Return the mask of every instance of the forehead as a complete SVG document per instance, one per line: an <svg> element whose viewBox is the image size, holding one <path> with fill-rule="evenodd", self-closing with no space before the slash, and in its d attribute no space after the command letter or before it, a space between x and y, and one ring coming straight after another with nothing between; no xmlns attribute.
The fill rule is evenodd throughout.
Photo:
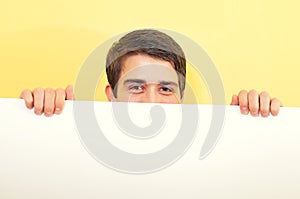
<svg viewBox="0 0 300 199"><path fill-rule="evenodd" d="M159 58L152 57L148 55L144 54L137 54L133 55L131 55L124 57L122 61L122 68L120 78L120 80L130 79L141 79L145 80L149 82L154 82L168 80L172 80L177 81L178 79L177 72L175 71L173 63L170 62Z"/></svg>
<svg viewBox="0 0 300 199"><path fill-rule="evenodd" d="M164 66L171 69L175 71L175 69L173 63L170 62L165 60L149 56L150 55L142 54L135 54L133 55L125 56L122 61L122 66L121 75L133 70L141 66L150 65L159 65Z"/></svg>

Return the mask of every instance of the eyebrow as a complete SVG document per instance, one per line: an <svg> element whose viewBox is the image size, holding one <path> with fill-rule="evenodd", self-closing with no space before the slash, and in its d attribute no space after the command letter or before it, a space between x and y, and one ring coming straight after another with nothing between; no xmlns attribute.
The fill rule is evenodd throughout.
<svg viewBox="0 0 300 199"><path fill-rule="evenodd" d="M178 84L172 81L160 81L159 83L162 85L167 85L176 86L177 88Z"/></svg>
<svg viewBox="0 0 300 199"><path fill-rule="evenodd" d="M145 80L139 79L128 79L124 81L123 85L130 83L137 83L144 84L147 82Z"/></svg>
<svg viewBox="0 0 300 199"><path fill-rule="evenodd" d="M125 85L129 83L133 83L146 84L146 81L142 79L126 79L123 83L123 85ZM159 84L164 85L169 85L176 86L177 88L178 84L172 81L160 81Z"/></svg>

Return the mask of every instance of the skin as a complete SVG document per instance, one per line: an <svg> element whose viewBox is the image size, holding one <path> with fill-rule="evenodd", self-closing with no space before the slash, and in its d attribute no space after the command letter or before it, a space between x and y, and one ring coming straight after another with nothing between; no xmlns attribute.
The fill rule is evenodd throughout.
<svg viewBox="0 0 300 199"><path fill-rule="evenodd" d="M138 55L134 55L127 57L123 60L123 64L120 78L118 82L118 87L117 98L114 97L111 86L107 85L105 90L107 97L109 101L124 102L164 103L175 104L182 103L182 99L180 95L179 87L170 85L162 84L160 80L164 80L166 82L170 82L178 84L178 77L173 65L170 62L159 59L153 58L149 56L140 54ZM154 77L150 75L148 77L147 74L158 74ZM124 82L128 81L128 83Z"/></svg>
<svg viewBox="0 0 300 199"><path fill-rule="evenodd" d="M148 65L151 66L156 65L163 66L164 74L164 78L169 73L169 78L167 82L178 82L178 77L174 76L176 72L172 63L145 55L139 54L126 57L123 61L122 71L119 79L117 97L114 97L112 89L110 85L106 85L105 92L108 100L118 102L137 102L160 103L164 103L175 104L182 103L183 97L181 97L178 86L163 83L159 80L165 80L159 77L149 82L146 76L145 77L131 78L136 74L146 74L150 72L141 73L138 69L139 67ZM37 88L32 91L28 89L23 90L20 96L20 98L24 99L27 109L34 109L34 113L38 115L44 114L47 118L55 114L61 114L64 108L65 100L74 100L72 84L65 89L59 88L55 90L51 88L43 89L41 88ZM260 115L267 118L270 114L274 116L278 115L282 103L276 98L271 98L269 94L264 91L259 93L255 90L247 91L242 89L238 94L232 96L232 100L230 105L238 105L242 114L246 115L250 113L252 116L256 117ZM155 75L159 73L151 73Z"/></svg>

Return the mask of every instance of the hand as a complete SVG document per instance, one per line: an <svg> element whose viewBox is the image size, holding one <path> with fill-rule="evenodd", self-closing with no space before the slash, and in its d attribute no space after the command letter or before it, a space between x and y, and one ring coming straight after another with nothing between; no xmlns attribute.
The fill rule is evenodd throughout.
<svg viewBox="0 0 300 199"><path fill-rule="evenodd" d="M260 113L263 117L268 117L270 113L274 116L278 115L280 108L282 105L280 101L276 98L271 99L269 94L266 92L261 92L260 94L255 90L248 91L244 90L241 90L238 95L233 95L231 105L238 105L240 106L240 110L242 114L247 115L249 111L252 116L259 116Z"/></svg>
<svg viewBox="0 0 300 199"><path fill-rule="evenodd" d="M27 89L23 90L20 96L20 98L24 99L26 107L30 109L34 108L34 113L38 115L42 115L43 112L46 117L50 117L54 114L58 114L62 113L64 107L65 101L66 100L73 100L74 96L73 95L73 88L70 84L65 90L61 88L56 89L56 90L49 88L45 89L39 88L37 88L32 91L31 91Z"/></svg>

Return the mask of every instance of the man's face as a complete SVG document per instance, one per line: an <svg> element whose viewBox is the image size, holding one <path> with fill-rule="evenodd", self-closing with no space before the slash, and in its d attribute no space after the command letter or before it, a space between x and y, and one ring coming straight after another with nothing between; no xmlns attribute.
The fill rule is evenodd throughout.
<svg viewBox="0 0 300 199"><path fill-rule="evenodd" d="M117 98L114 97L112 89L109 84L106 88L106 94L109 101L128 102L137 102L160 103L167 103L174 104L182 102L178 82L178 76L174 68L173 64L167 61L160 59L151 57L147 55L141 54L133 55L124 58L122 64L122 68L121 75L116 87L117 91Z"/></svg>

